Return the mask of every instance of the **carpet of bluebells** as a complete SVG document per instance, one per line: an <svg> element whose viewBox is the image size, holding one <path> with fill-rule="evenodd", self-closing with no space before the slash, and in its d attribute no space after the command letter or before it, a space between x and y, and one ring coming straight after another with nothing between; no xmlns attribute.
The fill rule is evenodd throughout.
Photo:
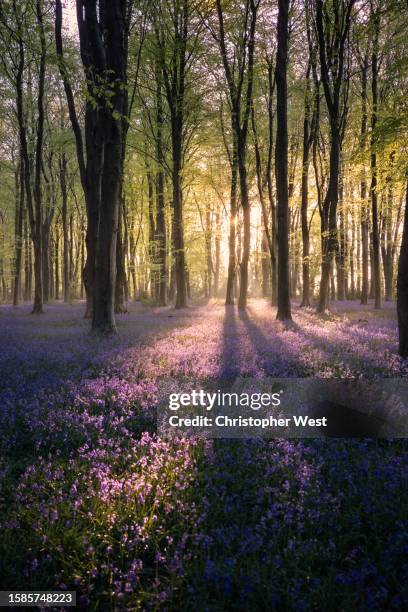
<svg viewBox="0 0 408 612"><path fill-rule="evenodd" d="M206 440L189 438L163 439L155 434L155 407L162 397L187 385L238 377L407 377L408 365L397 356L397 327L392 304L379 313L346 301L321 320L310 309L294 308L294 324L287 327L275 321L275 311L264 302L253 300L246 314L214 302L179 311L131 305L129 314L118 316L119 334L116 338L98 339L87 332L89 323L82 318L83 305L50 305L39 319L29 315L29 306L0 308L0 589L76 589L82 610L194 610L198 611L309 610L408 610L408 446L404 440L333 439L285 440Z"/></svg>

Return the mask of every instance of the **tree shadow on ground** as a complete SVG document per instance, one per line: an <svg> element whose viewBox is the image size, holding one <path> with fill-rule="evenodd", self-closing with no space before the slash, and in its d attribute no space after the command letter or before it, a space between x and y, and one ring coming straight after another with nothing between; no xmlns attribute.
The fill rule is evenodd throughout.
<svg viewBox="0 0 408 612"><path fill-rule="evenodd" d="M239 311L238 316L252 344L253 350L257 354L265 375L276 375L292 377L301 377L309 375L308 371L305 367L301 360L294 356L281 334L275 334L273 339L266 334L261 330L259 325L255 323L253 312L249 307L247 311ZM298 325L294 322L282 324L281 322L275 322L278 328L297 331ZM282 359L284 353L284 363Z"/></svg>
<svg viewBox="0 0 408 612"><path fill-rule="evenodd" d="M238 328L235 313L235 307L231 305L225 305L225 314L223 326L223 334L220 364L220 373L219 375L221 379L233 380L239 375L239 365L238 361L240 353Z"/></svg>
<svg viewBox="0 0 408 612"><path fill-rule="evenodd" d="M316 403L314 416L319 417L327 416L328 420L328 428L322 431L326 436L349 437L374 437L378 436L385 421L375 416L358 410L342 403L325 399ZM274 348L270 337L261 330L247 312L240 312L239 316L251 340L253 348L257 351L264 366L265 374L270 374L267 361L262 357L262 351L258 347L268 347L272 353ZM291 328L308 340L313 337L314 346L318 345L320 350L324 348L322 344L316 341L319 340L318 335L301 329L299 325L295 324ZM297 360L293 360L292 364L294 371L301 370L303 365ZM325 350L328 360L333 359L333 355ZM284 345L286 340L280 336L279 342ZM352 360L348 360L350 367L353 365ZM376 362L372 362L373 367ZM275 336L274 340L278 340Z"/></svg>

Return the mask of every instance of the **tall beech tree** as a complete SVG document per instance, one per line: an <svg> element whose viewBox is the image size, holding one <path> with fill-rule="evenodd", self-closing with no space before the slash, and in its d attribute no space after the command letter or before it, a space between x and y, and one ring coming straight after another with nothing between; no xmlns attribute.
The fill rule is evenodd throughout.
<svg viewBox="0 0 408 612"><path fill-rule="evenodd" d="M149 218L149 250L151 283L150 292L152 302L158 306L166 306L168 294L167 287L168 278L167 249L172 246L172 241L167 238L167 222L168 218L166 178L171 177L172 170L169 152L169 130L166 124L166 97L164 88L162 64L158 55L154 36L148 36L147 45L141 75L141 81L154 83L154 87L142 88L138 93L138 100L143 109L141 116L141 129L144 143L143 147L145 160L144 164L148 190ZM171 272L173 278L175 270L173 266Z"/></svg>
<svg viewBox="0 0 408 612"><path fill-rule="evenodd" d="M68 228L68 197L67 174L67 168L68 164L66 155L62 153L59 160L59 171L61 194L62 201L61 212L63 236L63 299L65 303L70 303L70 290L69 267L69 251Z"/></svg>
<svg viewBox="0 0 408 612"><path fill-rule="evenodd" d="M93 7L94 13L91 21L91 5L87 10L80 0L77 3L77 15L80 40L80 51L86 78L87 94L85 105L84 135L83 137L75 105L74 93L69 78L69 73L64 55L62 32L62 7L61 0L56 0L55 33L57 58L65 91L70 119L75 138L78 164L81 182L85 198L87 217L86 244L87 248L87 260L82 274L86 292L86 303L85 318L92 317L93 307L97 233L100 201L100 189L103 146L102 126L100 118L100 105L104 102L99 100L100 94L96 85L102 82L103 65L99 55L93 58L90 38L88 32L96 22L97 29L96 5ZM89 22L88 28L84 28L84 16Z"/></svg>
<svg viewBox="0 0 408 612"><path fill-rule="evenodd" d="M146 24L147 18L143 11L138 11L138 19L134 19L136 4L135 0L126 0L125 7L123 37L123 49L124 65L123 69L124 79L122 86L123 90L123 110L121 119L122 123L122 167L120 181L120 199L119 204L116 261L115 308L115 313L127 313L125 302L128 294L128 287L125 262L127 232L126 223L126 201L124 185L124 165L126 160L127 144L131 119L138 88L139 76L142 52L146 34ZM133 62L129 62L130 48L132 49ZM143 8L143 1L141 7Z"/></svg>
<svg viewBox="0 0 408 612"><path fill-rule="evenodd" d="M339 180L342 139L347 112L347 103L349 83L349 79L345 79L345 68L347 60L352 13L355 0L316 0L314 14L316 35L319 47L320 69L330 128L330 152L328 185L322 205L322 256L320 290L317 311L322 314L327 308L329 296L330 273L333 259L337 246L337 207L339 196Z"/></svg>
<svg viewBox="0 0 408 612"><path fill-rule="evenodd" d="M2 55L2 64L7 78L14 88L21 162L21 180L20 189L25 191L25 199L34 254L34 301L32 314L41 314L43 310L43 211L43 156L45 113L45 91L47 47L44 19L44 4L42 0L36 0L31 4L23 7L14 1L6 5L0 2L0 17L2 44L6 55ZM34 109L32 97L33 93L31 84L27 87L27 75L34 70L36 66L36 126L28 126L28 105ZM34 46L38 54L36 63L33 58ZM33 32L31 32L31 23L35 23Z"/></svg>
<svg viewBox="0 0 408 612"><path fill-rule="evenodd" d="M17 166L15 178L16 204L15 244L15 265L13 291L13 306L18 306L20 300L21 288L21 276L23 245L23 225L25 201L24 178L24 168L20 153L20 160Z"/></svg>
<svg viewBox="0 0 408 612"><path fill-rule="evenodd" d="M265 49L263 53L266 70L266 91L264 95L267 119L266 133L263 139L261 132L257 125L261 112L256 113L256 102L253 103L251 111L257 184L263 223L263 232L262 247L269 256L270 262L270 284L269 277L268 261L263 257L262 269L263 277L263 290L265 298L267 294L267 288L271 283L271 302L274 307L277 303L277 229L276 206L272 175L273 171L274 137L274 123L276 111L274 101L275 86L276 86L274 59L274 50Z"/></svg>
<svg viewBox="0 0 408 612"><path fill-rule="evenodd" d="M166 250L167 243L166 234L166 215L165 192L165 158L163 137L164 125L164 117L162 83L162 77L160 68L157 64L155 73L156 77L156 155L157 162L156 181L157 236L158 248L157 259L158 257L158 283L157 302L159 306L166 306L167 298L167 273Z"/></svg>
<svg viewBox="0 0 408 612"><path fill-rule="evenodd" d="M376 130L378 119L378 74L380 22L380 7L375 5L375 1L370 1L371 10L372 40L371 67L371 87L372 101L371 124L370 158L371 174L371 183L370 190L372 214L372 263L375 309L381 309L381 291L380 248L379 225L378 200L378 158L377 153Z"/></svg>
<svg viewBox="0 0 408 612"><path fill-rule="evenodd" d="M183 213L183 169L186 151L189 141L188 133L190 109L186 102L190 99L191 85L191 73L196 57L196 51L201 25L194 14L194 6L191 0L172 0L168 2L160 2L153 10L153 18L159 59L167 103L170 115L172 164L171 176L172 184L173 230L176 290L176 309L184 308L187 304L188 280L186 264ZM160 213L161 252L163 253L163 220ZM158 190L163 192L161 183ZM163 204L159 202L161 209ZM163 260L161 266L163 270Z"/></svg>
<svg viewBox="0 0 408 612"><path fill-rule="evenodd" d="M224 144L226 150L230 168L230 175L229 220L228 247L228 260L227 279L225 305L232 305L236 302L234 298L236 291L236 278L237 258L236 247L238 203L238 171L237 142L235 133L232 129L232 142L229 146L225 130L223 119L223 108L221 107L220 117L221 119L221 128Z"/></svg>
<svg viewBox="0 0 408 612"><path fill-rule="evenodd" d="M79 29L86 29L86 37L89 41L93 57L97 57L103 67L104 87L104 96L102 109L99 117L102 123L103 137L103 162L100 187L100 204L97 239L92 328L100 332L112 332L116 330L114 310L116 275L116 256L120 189L123 170L123 122L125 95L124 90L126 58L125 26L127 5L126 0L118 0L114 2L99 3L100 22L95 21L96 3L91 1L85 8L85 15Z"/></svg>
<svg viewBox="0 0 408 612"><path fill-rule="evenodd" d="M33 212L29 197L27 200L34 247L34 265L35 287L33 313L37 314L41 314L43 310L43 278L42 274L43 256L43 225L42 203L43 149L44 139L45 109L44 109L46 66L47 55L43 13L44 7L42 0L36 0L35 9L40 46L38 80L38 89L37 112L38 110L36 137L33 191L35 209ZM25 153L26 160L25 165L29 166L28 152ZM27 182L29 179L29 171L26 175L26 189L29 189Z"/></svg>
<svg viewBox="0 0 408 612"><path fill-rule="evenodd" d="M233 37L231 42L228 38L225 26L224 11L222 0L216 0L216 6L218 21L218 27L211 30L214 38L219 45L227 86L233 135L232 170L232 180L235 181L234 164L238 171L242 212L243 210L243 245L240 269L240 283L238 305L239 309L245 309L247 304L248 280L248 268L250 252L250 207L247 162L247 148L248 132L253 94L254 64L255 40L257 17L260 0L246 0L242 7L242 26L238 38ZM233 303L232 292L234 270L232 268L234 260L229 267L228 291L226 300L227 304ZM235 226L235 189L231 188L231 224ZM235 247L235 233L230 238L230 249ZM231 55L231 46L233 50Z"/></svg>
<svg viewBox="0 0 408 612"><path fill-rule="evenodd" d="M367 304L369 291L369 225L370 219L367 198L367 184L366 171L364 163L361 172L360 190L361 206L361 233L362 255L362 273L361 304ZM367 79L369 64L368 52L366 50L363 58L360 63L361 79L361 149L364 153L367 137L367 123L368 119L367 102Z"/></svg>
<svg viewBox="0 0 408 612"><path fill-rule="evenodd" d="M305 14L309 56L306 71L306 80L304 106L303 133L302 169L301 182L301 218L302 240L302 297L301 306L306 307L310 306L310 234L308 214L309 196L309 177L310 155L311 149L316 131L316 125L318 118L319 91L317 86L316 67L316 50L312 40L312 36L310 24L310 10L309 3L306 1ZM312 93L311 82L311 75L313 71L313 76L314 88Z"/></svg>
<svg viewBox="0 0 408 612"><path fill-rule="evenodd" d="M62 26L62 12L61 1L57 0L55 29L57 52L73 129L76 140L77 155L87 208L87 260L84 271L84 281L87 292L87 317L92 313L92 330L109 333L116 330L114 311L116 276L116 256L120 190L123 171L123 118L125 110L125 78L127 55L127 28L128 2L124 0L113 2L99 2L99 7L96 0L77 0L77 18L82 62L87 82L87 94L85 120L85 136L86 162L81 131L77 116L72 90L64 61L61 30Z"/></svg>
<svg viewBox="0 0 408 612"><path fill-rule="evenodd" d="M308 182L311 142L311 135L313 132L310 127L311 118L310 103L310 80L311 62L309 58L306 75L305 107L303 125L303 143L302 166L301 203L302 250L302 277L303 281L302 290L302 299L301 306L305 307L310 306L310 243L308 213Z"/></svg>
<svg viewBox="0 0 408 612"><path fill-rule="evenodd" d="M277 122L275 156L275 165L277 200L278 261L278 301L277 320L291 320L289 260L289 204L288 181L288 132L287 109L287 74L289 30L289 0L278 0L278 23L277 30L278 34L277 57L276 62Z"/></svg>

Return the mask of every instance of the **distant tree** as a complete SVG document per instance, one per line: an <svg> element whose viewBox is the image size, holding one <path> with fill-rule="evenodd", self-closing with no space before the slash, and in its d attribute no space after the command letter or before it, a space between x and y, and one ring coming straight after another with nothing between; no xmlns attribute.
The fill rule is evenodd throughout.
<svg viewBox="0 0 408 612"><path fill-rule="evenodd" d="M245 309L247 304L248 280L248 268L250 252L250 207L247 162L247 149L248 131L253 95L255 40L257 18L260 1L246 0L242 8L242 25L237 37L234 32L232 36L233 44L228 38L228 33L225 26L224 9L222 0L216 0L216 7L219 27L211 29L213 36L219 45L227 86L231 116L231 124L233 133L232 162L231 210L231 223L235 225L235 204L236 192L234 186L238 172L243 216L243 245L240 274L240 289L238 303L239 309ZM235 272L235 255L231 253L235 246L235 230L230 236L230 254L229 277L227 283L227 291L226 304L233 303L232 293L233 279Z"/></svg>
<svg viewBox="0 0 408 612"><path fill-rule="evenodd" d="M0 3L0 33L3 47L2 62L4 70L9 81L15 89L15 100L21 159L21 190L25 189L25 198L28 214L30 230L34 251L34 276L35 280L33 314L41 314L43 310L43 220L43 155L45 120L45 94L47 46L44 18L44 3L40 0L36 0L31 4L23 7L14 2L7 4ZM37 67L36 82L36 108L35 121L28 125L30 115L26 109L33 108L32 89L32 76L35 66ZM26 87L28 72L30 83ZM33 61L34 52L38 61Z"/></svg>
<svg viewBox="0 0 408 612"><path fill-rule="evenodd" d="M305 307L310 306L310 235L308 214L310 153L316 131L316 124L318 117L318 102L319 92L314 78L315 85L313 93L311 87L311 73L316 71L315 45L313 44L310 23L310 14L309 3L306 1L306 24L309 55L306 72L306 82L304 106L302 171L301 182L301 216L302 238L302 297L301 306Z"/></svg>
<svg viewBox="0 0 408 612"><path fill-rule="evenodd" d="M183 308L187 305L188 279L185 252L183 209L183 170L185 158L191 135L192 124L189 120L194 106L192 99L191 73L197 57L197 47L202 26L194 14L194 3L190 0L170 0L170 2L158 2L153 11L153 22L156 38L158 60L161 71L165 94L170 115L172 167L171 171L173 218L173 231L176 290L176 308ZM160 211L160 231L161 251L163 255L163 210L164 200L160 199L158 203ZM158 128L156 144L160 143L161 133L162 111L159 104L157 111ZM162 199L163 189L162 178L159 174L158 195ZM162 158L162 152L158 149L157 154ZM156 81L161 87L161 80ZM158 92L159 97L161 100L161 92Z"/></svg>
<svg viewBox="0 0 408 612"><path fill-rule="evenodd" d="M337 247L337 208L339 197L340 156L346 118L349 80L346 76L346 67L348 59L348 50L352 13L355 0L334 0L330 2L323 0L315 0L315 8L314 12L315 28L319 49L321 79L325 96L330 128L330 150L329 173L327 190L322 205L322 257L320 291L317 311L323 313L328 306L330 275L333 258Z"/></svg>

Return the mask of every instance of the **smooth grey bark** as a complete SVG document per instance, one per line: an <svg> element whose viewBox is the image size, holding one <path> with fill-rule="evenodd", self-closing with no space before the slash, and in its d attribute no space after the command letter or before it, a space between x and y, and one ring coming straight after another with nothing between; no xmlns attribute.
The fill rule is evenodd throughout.
<svg viewBox="0 0 408 612"><path fill-rule="evenodd" d="M219 209L217 209L215 215L215 232L216 230L215 239L215 259L214 282L214 297L218 297L219 289L220 274L221 258L221 217Z"/></svg>
<svg viewBox="0 0 408 612"><path fill-rule="evenodd" d="M160 70L156 66L156 155L158 168L156 174L156 211L157 220L156 224L157 236L157 253L158 275L157 304L162 307L166 306L167 300L167 269L166 252L167 248L166 239L166 204L165 200L164 147L163 139L164 119L164 115L162 91L162 76Z"/></svg>
<svg viewBox="0 0 408 612"><path fill-rule="evenodd" d="M60 158L60 165L59 172L62 203L61 212L63 235L62 279L63 281L63 299L64 303L70 303L70 291L69 268L69 248L68 225L68 202L67 179L67 160L66 156L63 152Z"/></svg>
<svg viewBox="0 0 408 612"><path fill-rule="evenodd" d="M227 281L225 305L234 305L234 299L237 261L236 252L237 209L238 181L237 146L236 138L233 131L232 152L230 162L231 173L230 194L229 221L228 250L228 260Z"/></svg>
<svg viewBox="0 0 408 612"><path fill-rule="evenodd" d="M101 191L96 253L95 280L93 306L92 329L97 332L108 333L116 332L116 325L114 313L115 293L117 267L116 256L120 192L123 167L123 126L125 69L126 63L125 36L126 0L119 0L115 3L107 2L103 6L101 30L94 43L95 51L103 55L107 78L107 91L105 95L109 92L109 99L106 97L102 111L102 121L104 136L103 165L101 180Z"/></svg>
<svg viewBox="0 0 408 612"><path fill-rule="evenodd" d="M380 259L379 221L378 208L378 176L376 142L375 132L378 120L378 52L380 21L378 10L372 15L373 19L374 31L373 49L371 59L371 81L372 103L371 126L371 153L370 157L371 165L371 184L370 188L372 216L372 241L373 263L373 278L375 309L381 309L381 282Z"/></svg>
<svg viewBox="0 0 408 612"><path fill-rule="evenodd" d="M288 136L287 113L287 74L289 33L288 28L288 14L289 4L287 0L278 0L278 40L276 65L277 117L277 123L275 157L275 164L277 204L278 258L278 301L277 320L291 320L289 262L289 208L288 185Z"/></svg>
<svg viewBox="0 0 408 612"><path fill-rule="evenodd" d="M316 83L313 98L313 114L311 107L311 98L310 73L313 68L313 75L317 70L313 59L314 51L312 47L309 20L309 14L307 11L307 18L309 49L309 58L306 76L306 86L304 108L303 135L302 169L301 184L301 219L302 241L302 296L301 307L306 307L310 306L310 230L308 216L309 194L309 177L310 153L313 143L316 131L316 124L318 120L318 104L319 92Z"/></svg>
<svg viewBox="0 0 408 612"><path fill-rule="evenodd" d="M361 209L361 239L362 263L361 304L365 305L368 303L369 285L369 212L367 200L367 184L365 168L363 166L360 187ZM361 149L364 150L367 136L367 123L368 119L367 110L367 90L368 56L366 52L361 68Z"/></svg>
<svg viewBox="0 0 408 612"><path fill-rule="evenodd" d="M16 170L16 211L15 234L15 267L14 274L13 297L13 306L17 307L19 303L21 291L21 276L22 262L23 240L23 221L25 201L24 178L24 171L23 162L20 154L20 160Z"/></svg>
<svg viewBox="0 0 408 612"><path fill-rule="evenodd" d="M65 64L62 35L62 9L61 0L56 0L55 27L55 34L57 58L65 92L71 125L74 132L78 164L82 188L84 193L87 216L87 225L85 241L87 252L87 258L82 272L86 295L86 301L85 318L92 318L93 307L96 249L101 190L101 180L103 160L103 135L102 114L103 98L99 86L102 81L105 68L103 49L97 41L100 36L98 19L95 0L76 0L76 6L81 58L87 82L87 94L85 106L84 135L82 133L76 110L73 91L70 83L67 69Z"/></svg>

